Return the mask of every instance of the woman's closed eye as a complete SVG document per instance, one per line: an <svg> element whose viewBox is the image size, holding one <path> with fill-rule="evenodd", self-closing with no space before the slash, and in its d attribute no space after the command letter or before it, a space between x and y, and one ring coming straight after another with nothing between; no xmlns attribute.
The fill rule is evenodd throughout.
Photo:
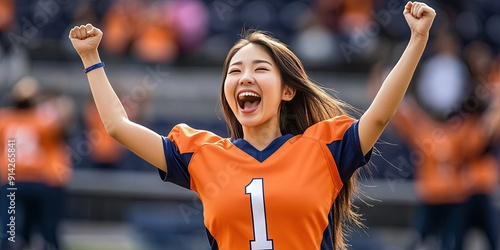
<svg viewBox="0 0 500 250"><path fill-rule="evenodd" d="M241 72L239 69L233 69L229 70L228 74L236 73Z"/></svg>

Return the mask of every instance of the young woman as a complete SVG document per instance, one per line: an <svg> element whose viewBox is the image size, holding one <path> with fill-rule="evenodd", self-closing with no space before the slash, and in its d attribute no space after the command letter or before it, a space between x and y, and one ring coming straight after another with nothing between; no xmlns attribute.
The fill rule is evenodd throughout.
<svg viewBox="0 0 500 250"><path fill-rule="evenodd" d="M83 63L98 110L108 133L132 151L158 168L162 178L190 189L197 193L204 206L204 221L212 249L345 249L344 234L347 224L358 223L357 216L351 209L351 195L355 190L355 171L369 160L371 149L394 114L406 90L427 42L435 11L424 3L408 2L403 13L412 32L408 46L397 64L384 82L372 104L359 120L348 117L343 110L343 104L332 98L309 79L299 59L282 43L260 32L254 32L239 40L229 52L224 65L221 102L232 138L222 138L212 133L191 128L184 124L176 125L166 138L129 120L105 74L97 50L103 32L89 24L73 28L69 36ZM224 185L220 184L219 178L224 178Z"/></svg>

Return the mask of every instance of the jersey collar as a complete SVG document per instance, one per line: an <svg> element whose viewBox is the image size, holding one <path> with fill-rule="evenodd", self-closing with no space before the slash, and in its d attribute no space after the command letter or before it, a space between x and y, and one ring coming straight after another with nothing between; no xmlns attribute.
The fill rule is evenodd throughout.
<svg viewBox="0 0 500 250"><path fill-rule="evenodd" d="M291 134L287 134L273 140L266 148L261 151L257 149L249 143L243 139L242 138L238 139L234 139L232 138L230 139L233 144L240 149L257 160L257 161L262 162L264 161L270 156L274 153L287 141L294 136Z"/></svg>

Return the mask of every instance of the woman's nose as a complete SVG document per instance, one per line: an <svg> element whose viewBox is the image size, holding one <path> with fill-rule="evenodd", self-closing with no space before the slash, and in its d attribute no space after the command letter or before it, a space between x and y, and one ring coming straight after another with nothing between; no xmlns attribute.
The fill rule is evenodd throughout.
<svg viewBox="0 0 500 250"><path fill-rule="evenodd" d="M240 80L240 85L244 85L247 84L247 85L255 83L254 82L254 78L249 74L244 74Z"/></svg>

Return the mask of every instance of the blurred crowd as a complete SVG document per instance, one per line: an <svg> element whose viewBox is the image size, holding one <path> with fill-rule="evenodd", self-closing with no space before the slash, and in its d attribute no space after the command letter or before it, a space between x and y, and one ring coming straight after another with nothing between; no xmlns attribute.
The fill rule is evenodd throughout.
<svg viewBox="0 0 500 250"><path fill-rule="evenodd" d="M408 39L408 29L401 13L402 8L406 2L401 0L282 0L271 1L251 0L64 0L1 0L0 5L0 39L4 52L11 46L28 48L32 58L66 60L75 56L67 38L68 30L75 25L90 23L101 28L105 34L101 48L103 53L116 60L131 59L138 62L174 64L187 63L220 65L228 49L243 29L257 28L269 31L286 43L311 67L332 67L351 68L358 63L369 65L378 59L385 58L399 42ZM493 0L453 1L449 0L427 1L439 13L434 32L444 27L454 30L460 49L477 39L486 43L494 54L500 50L500 2Z"/></svg>
<svg viewBox="0 0 500 250"><path fill-rule="evenodd" d="M71 175L70 166L91 166L101 169L121 169L128 160L126 150L105 134L91 97L80 111L76 111L70 97L54 89L24 93L19 86L36 83L36 79L26 78L30 73L30 61L39 60L76 61L76 55L67 38L68 31L75 25L91 23L103 30L104 36L100 49L105 61L136 64L161 64L177 66L221 66L227 51L244 29L256 28L269 31L289 45L302 60L308 69L369 74L367 93L372 97L404 48L410 32L401 11L406 1L396 0L81 0L0 0L0 118L0 138L6 138L16 131L15 138L23 138L23 131L1 129L12 126L5 117L18 117L37 139L30 139L31 144L43 151L45 147L64 148L75 133L75 121L80 121L86 132L81 139L89 141L92 149L84 163L63 150L57 152L60 158L39 160L33 164L60 167L52 170L65 176L42 181L57 193ZM484 231L492 250L498 248L498 229L495 221L491 196L499 185L500 104L500 0L434 0L425 2L434 7L438 13L428 46L407 95L393 121L384 134L377 148L383 155L373 157L373 177L387 180L414 179L421 205L416 214L415 230L420 234L413 245L434 244L440 249L461 249L463 236L469 227L478 227ZM39 120L42 113L53 128L26 121L23 117L29 114ZM130 119L139 119L141 105L129 105L124 101ZM55 229L47 229L49 243L58 245L49 233ZM28 173L25 181L30 184L36 172ZM135 160L132 168L145 169ZM429 243L433 235L439 242ZM26 197L27 202L34 202L32 197Z"/></svg>

